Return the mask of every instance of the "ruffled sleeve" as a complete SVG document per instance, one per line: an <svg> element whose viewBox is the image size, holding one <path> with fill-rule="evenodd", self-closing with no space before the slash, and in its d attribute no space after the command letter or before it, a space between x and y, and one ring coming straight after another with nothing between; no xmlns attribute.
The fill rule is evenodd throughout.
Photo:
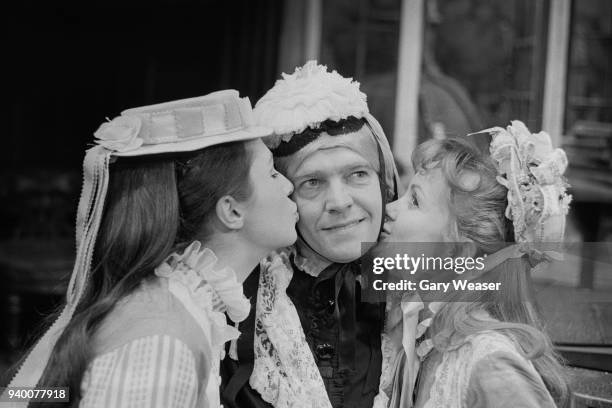
<svg viewBox="0 0 612 408"><path fill-rule="evenodd" d="M139 408L159 407L180 408L196 407L198 402L198 376L193 352L182 341L167 335L155 335L134 340L114 350L97 357L91 362L83 378L81 385L82 398L79 406L83 408L124 407Z"/></svg>
<svg viewBox="0 0 612 408"><path fill-rule="evenodd" d="M210 371L215 375L209 375L204 385L207 401L216 408L220 405L219 387L221 382L219 375L220 369L220 361L224 358L225 352L224 348L226 342L237 339L240 333L236 328L227 324L225 313L235 322L243 321L248 315L250 310L250 301L244 297L242 285L237 281L234 271L229 268L219 268L217 256L209 249L202 247L199 241L195 241L184 250L181 254L175 253L168 257L155 271L156 275L168 280L168 289L182 304L186 310L190 313L202 330L202 347L214 356L209 363Z"/></svg>

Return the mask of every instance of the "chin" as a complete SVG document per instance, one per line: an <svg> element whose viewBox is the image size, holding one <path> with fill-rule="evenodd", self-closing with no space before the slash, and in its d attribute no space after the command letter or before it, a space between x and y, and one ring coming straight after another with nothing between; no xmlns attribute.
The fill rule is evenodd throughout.
<svg viewBox="0 0 612 408"><path fill-rule="evenodd" d="M298 236L297 238L297 234L294 229L291 235L289 241L285 246L290 246L296 243Z"/></svg>
<svg viewBox="0 0 612 408"><path fill-rule="evenodd" d="M346 263L354 261L358 259L362 256L361 251L361 246L359 245L356 249L352 247L350 248L338 248L332 251L322 255L328 259L333 262L340 263Z"/></svg>
<svg viewBox="0 0 612 408"><path fill-rule="evenodd" d="M370 237L366 237L367 233L361 238L353 239L349 241L345 240L335 243L330 242L325 248L327 252L326 258L334 262L343 263L351 262L357 260L375 244L377 240L377 236ZM370 245L362 251L362 243L369 242Z"/></svg>
<svg viewBox="0 0 612 408"><path fill-rule="evenodd" d="M286 239L279 243L278 248L282 248L287 247L292 245L296 242L297 238L297 234L295 230L292 230L294 231L288 233L285 235Z"/></svg>

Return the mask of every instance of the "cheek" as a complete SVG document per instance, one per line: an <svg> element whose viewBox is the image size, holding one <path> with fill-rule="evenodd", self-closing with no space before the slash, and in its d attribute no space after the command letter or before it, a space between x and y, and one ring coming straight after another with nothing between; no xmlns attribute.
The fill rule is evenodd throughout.
<svg viewBox="0 0 612 408"><path fill-rule="evenodd" d="M431 220L432 227L431 231L432 235L436 236L438 241L443 242L444 238L447 234L449 229L449 218L445 216L439 216Z"/></svg>
<svg viewBox="0 0 612 408"><path fill-rule="evenodd" d="M436 242L440 240L440 219L417 209L406 209L398 214L393 227L393 232L394 240L398 242Z"/></svg>
<svg viewBox="0 0 612 408"><path fill-rule="evenodd" d="M422 218L418 217L414 211L403 211L396 219L395 224L393 228L393 233L398 237L410 237L414 235L416 231L422 230Z"/></svg>
<svg viewBox="0 0 612 408"><path fill-rule="evenodd" d="M360 193L359 196L359 202L362 208L368 212L376 224L380 224L382 217L382 199L380 190L377 183L376 185L369 189Z"/></svg>
<svg viewBox="0 0 612 408"><path fill-rule="evenodd" d="M276 194L271 191L267 191L263 190L260 199L260 203L263 205L260 205L262 211L266 212L270 212L280 208L280 199L277 194Z"/></svg>
<svg viewBox="0 0 612 408"><path fill-rule="evenodd" d="M410 231L412 236L418 240L425 242L441 242L446 225L444 222L444 217L437 215L418 213L420 214L412 214L411 218L405 222L405 228Z"/></svg>
<svg viewBox="0 0 612 408"><path fill-rule="evenodd" d="M278 207L285 207L287 204L287 196L284 192L283 185L277 182L271 182L263 192L267 198L270 202L272 204Z"/></svg>
<svg viewBox="0 0 612 408"><path fill-rule="evenodd" d="M294 194L293 198L297 206L299 216L299 220L297 225L300 230L304 232L313 229L316 224L321 213L318 209L317 205L311 201L298 198Z"/></svg>

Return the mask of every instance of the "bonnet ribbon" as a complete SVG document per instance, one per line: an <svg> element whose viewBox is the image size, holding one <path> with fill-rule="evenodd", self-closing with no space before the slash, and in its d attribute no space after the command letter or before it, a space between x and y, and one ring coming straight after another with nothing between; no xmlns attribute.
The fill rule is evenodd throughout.
<svg viewBox="0 0 612 408"><path fill-rule="evenodd" d="M488 255L484 261L484 268L481 270L473 270L463 275L470 281L478 278L497 267L507 260L512 259L517 259L527 255L537 261L546 260L555 260L560 261L564 259L563 254L557 251L549 250L539 250L534 248L533 244L521 243L515 243L504 248L490 255Z"/></svg>
<svg viewBox="0 0 612 408"><path fill-rule="evenodd" d="M325 281L333 279L334 295L334 312L335 320L339 322L339 367L351 370L355 370L355 346L356 326L355 293L356 277L359 272L359 267L355 263L341 264L334 263L326 268L317 278L312 289L314 292L318 285Z"/></svg>
<svg viewBox="0 0 612 408"><path fill-rule="evenodd" d="M403 192L403 187L401 183L395 162L389 143L379 122L370 114L366 113L364 117L374 136L376 142L380 149L380 155L382 155L384 164L384 172L383 176L387 187L390 191L387 193L392 197L400 197Z"/></svg>
<svg viewBox="0 0 612 408"><path fill-rule="evenodd" d="M93 252L102 216L103 208L108 185L109 173L110 151L100 146L95 146L86 152L83 167L83 187L79 201L76 225L76 236L77 254L66 297L66 304L59 316L41 339L36 343L10 383L8 387L36 387L51 357L52 352L57 341L70 321L74 313L86 286L91 266ZM27 407L28 400L8 405L12 407Z"/></svg>

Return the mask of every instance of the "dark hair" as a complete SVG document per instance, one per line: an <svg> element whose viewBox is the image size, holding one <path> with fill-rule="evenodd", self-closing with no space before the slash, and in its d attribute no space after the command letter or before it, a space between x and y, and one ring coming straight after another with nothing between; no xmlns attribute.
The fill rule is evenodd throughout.
<svg viewBox="0 0 612 408"><path fill-rule="evenodd" d="M247 199L251 192L249 177L251 159L244 142L234 142L211 147L178 157L166 155L119 160L111 166L109 187L105 207L94 253L93 268L88 285L72 319L56 343L51 358L39 383L40 386L69 386L71 391L71 406L78 406L80 399L80 384L84 373L93 356L91 341L101 323L119 301L134 291L144 280L152 278L154 269L177 247L196 239L205 240L211 235L210 223L218 199L228 194L239 200Z"/></svg>
<svg viewBox="0 0 612 408"><path fill-rule="evenodd" d="M486 278L500 283L505 290L489 292L483 291L475 300L472 294L469 301L464 301L459 294L452 295L436 315L430 328L435 347L443 351L452 346L452 335L458 333L464 336L488 330L496 330L510 337L520 347L520 351L531 361L551 393L561 406L567 406L569 399L569 390L559 358L555 352L535 305L528 271L531 267L528 259L522 258L507 261L487 274ZM512 223L505 215L507 204L507 189L496 180L497 170L491 158L481 153L476 146L463 139L430 140L418 146L413 155L413 164L416 170L440 168L451 190L449 207L459 234L470 239L477 246L478 256L493 253L505 246L505 242L514 242ZM465 188L461 182L461 175L467 171L479 174L478 185ZM483 320L473 315L474 310L483 309L498 321Z"/></svg>
<svg viewBox="0 0 612 408"><path fill-rule="evenodd" d="M251 158L244 142L235 142L211 147L182 161L177 161L178 183L178 192L180 204L180 225L178 233L178 243L189 243L197 238L205 242L212 232L210 224L202 222L210 219L215 210L216 203L222 196L229 195L239 201L245 201L251 196L252 190L249 177Z"/></svg>
<svg viewBox="0 0 612 408"><path fill-rule="evenodd" d="M359 131L363 127L366 122L363 118L359 119L353 116L350 116L345 119L334 121L330 119L323 122L317 127L309 127L300 133L293 135L289 141L281 141L278 147L271 150L275 157L283 157L288 156L298 151L308 144L317 139L321 134L325 132L332 136L340 135Z"/></svg>

